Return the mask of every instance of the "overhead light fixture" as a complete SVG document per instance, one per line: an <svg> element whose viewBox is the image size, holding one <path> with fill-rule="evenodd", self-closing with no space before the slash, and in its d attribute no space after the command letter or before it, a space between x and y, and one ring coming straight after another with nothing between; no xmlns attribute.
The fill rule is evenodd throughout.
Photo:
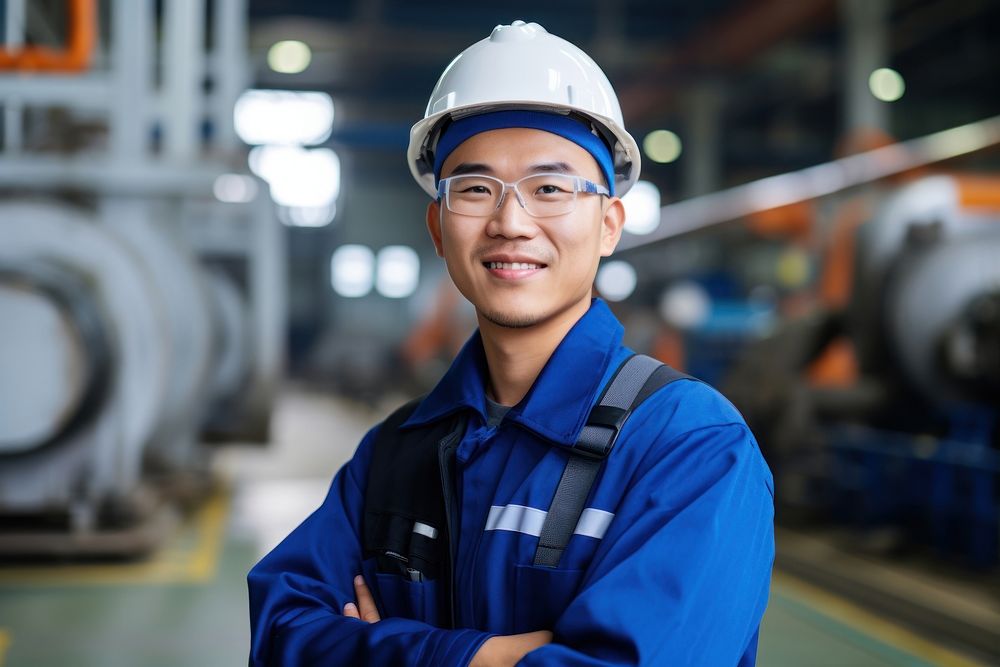
<svg viewBox="0 0 1000 667"><path fill-rule="evenodd" d="M615 260L603 264L598 271L596 278L596 286L601 295L609 301L621 301L629 297L634 291L637 284L637 274L632 265L625 261Z"/></svg>
<svg viewBox="0 0 1000 667"><path fill-rule="evenodd" d="M410 296L416 290L419 280L419 274L420 266L419 257L413 248L400 245L383 247L377 254L375 286L377 291L384 296L391 298L404 298Z"/></svg>
<svg viewBox="0 0 1000 667"><path fill-rule="evenodd" d="M662 129L648 133L643 141L643 149L647 156L653 161L659 163L669 163L678 159L682 152L682 143L678 135L671 131Z"/></svg>
<svg viewBox="0 0 1000 667"><path fill-rule="evenodd" d="M267 58L268 66L275 72L287 74L297 74L307 69L311 62L312 52L308 45L298 40L283 40L272 45L268 51Z"/></svg>
<svg viewBox="0 0 1000 667"><path fill-rule="evenodd" d="M899 72L890 68L879 68L872 72L869 78L869 88L874 97L885 102L893 102L899 100L903 95L905 91L905 83L903 78Z"/></svg>
<svg viewBox="0 0 1000 667"><path fill-rule="evenodd" d="M330 264L331 276L331 284L335 292L342 296L352 298L363 297L371 291L374 283L374 277L375 257L371 249L363 245L351 244L345 244L336 249L332 255Z"/></svg>
<svg viewBox="0 0 1000 667"><path fill-rule="evenodd" d="M627 232L638 235L648 234L656 230L660 223L660 211L661 201L660 192L656 185L648 181L639 180L622 198L626 216L624 228Z"/></svg>
<svg viewBox="0 0 1000 667"><path fill-rule="evenodd" d="M330 148L318 148L308 149L296 146L260 146L251 150L249 160L250 170L269 183L271 196L275 203L282 206L314 208L327 207L335 203L339 195L341 171L339 156Z"/></svg>
<svg viewBox="0 0 1000 667"><path fill-rule="evenodd" d="M324 92L250 89L243 92L238 99L234 108L234 123L237 134L241 140L250 145L315 145L323 142L331 136L334 118L334 105L331 97Z"/></svg>

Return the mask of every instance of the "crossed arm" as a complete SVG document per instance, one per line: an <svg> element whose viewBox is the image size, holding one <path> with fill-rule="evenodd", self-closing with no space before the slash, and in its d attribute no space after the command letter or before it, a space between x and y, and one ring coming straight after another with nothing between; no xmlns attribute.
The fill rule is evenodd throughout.
<svg viewBox="0 0 1000 667"><path fill-rule="evenodd" d="M364 444L355 459L335 479L326 503L249 574L253 665L338 665L346 662L394 665L440 664L467 665L619 665L662 664L665 659L676 665L732 664L753 665L757 630L766 603L773 544L770 477L745 438L745 427L733 425L699 429L678 439L677 447L694 453L658 459L621 500L619 514L631 519L613 523L601 543L578 593L550 631L497 637L473 628L444 629L404 617L380 618L365 580L350 585L361 563L360 542L363 493L358 481L366 467Z"/></svg>
<svg viewBox="0 0 1000 667"><path fill-rule="evenodd" d="M510 667L514 665L529 652L552 641L552 633L548 631L538 631L529 633L505 636L494 636L485 641L471 661L470 667ZM365 621L372 624L379 622L381 618L370 590L360 574L354 578L354 588L357 602L348 602L343 609L343 616Z"/></svg>

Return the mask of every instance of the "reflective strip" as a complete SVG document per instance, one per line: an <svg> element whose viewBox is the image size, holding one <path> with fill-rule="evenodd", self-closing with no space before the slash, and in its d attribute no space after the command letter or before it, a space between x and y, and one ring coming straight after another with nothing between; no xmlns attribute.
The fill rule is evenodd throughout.
<svg viewBox="0 0 1000 667"><path fill-rule="evenodd" d="M615 514L609 512L593 508L586 508L582 513L573 534L577 534L599 539L603 537Z"/></svg>
<svg viewBox="0 0 1000 667"><path fill-rule="evenodd" d="M539 509L517 505L508 505L506 506L492 506L487 519L486 530L503 530L523 533L537 537L541 532L547 512Z"/></svg>
<svg viewBox="0 0 1000 667"><path fill-rule="evenodd" d="M502 530L516 532L538 537L541 533L547 512L536 508L512 504L505 506L491 506L487 519L485 530ZM593 508L586 508L582 513L573 534L599 539L603 537L615 514L606 511Z"/></svg>
<svg viewBox="0 0 1000 667"><path fill-rule="evenodd" d="M419 522L414 522L412 532L418 534L425 536L431 539L436 539L438 535L437 529L429 525Z"/></svg>

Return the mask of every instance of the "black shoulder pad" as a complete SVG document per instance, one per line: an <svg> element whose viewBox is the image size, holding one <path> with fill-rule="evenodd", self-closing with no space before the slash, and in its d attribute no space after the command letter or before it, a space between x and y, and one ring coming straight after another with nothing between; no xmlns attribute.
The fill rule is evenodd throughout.
<svg viewBox="0 0 1000 667"><path fill-rule="evenodd" d="M399 428L414 411L422 399L416 399L396 410L380 425L375 436L366 492L363 520L363 548L365 557L379 557L380 570L391 570L391 558L397 558L401 564L416 550L420 558L429 561L428 573L431 577L439 559L435 553L438 544L448 545L447 525L438 458L439 443L455 428L455 419L444 419L429 425L403 429ZM433 527L441 536L424 546L422 538L413 542L414 522Z"/></svg>

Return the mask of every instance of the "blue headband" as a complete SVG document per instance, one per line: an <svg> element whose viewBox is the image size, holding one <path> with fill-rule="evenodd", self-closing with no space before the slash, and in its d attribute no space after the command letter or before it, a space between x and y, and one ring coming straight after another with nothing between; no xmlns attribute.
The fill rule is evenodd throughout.
<svg viewBox="0 0 1000 667"><path fill-rule="evenodd" d="M449 155L462 143L473 136L491 130L513 128L525 128L541 130L555 134L575 143L583 148L594 157L603 174L610 192L614 196L614 173L611 153L607 145L582 122L559 114L535 111L512 110L491 112L458 119L451 123L439 138L434 157L434 168L435 184L439 181L443 164Z"/></svg>

